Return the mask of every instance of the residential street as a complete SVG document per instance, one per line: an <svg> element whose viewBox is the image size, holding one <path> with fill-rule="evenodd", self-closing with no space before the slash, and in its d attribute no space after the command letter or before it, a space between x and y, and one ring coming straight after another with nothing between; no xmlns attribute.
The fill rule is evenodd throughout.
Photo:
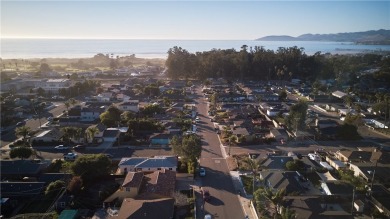
<svg viewBox="0 0 390 219"><path fill-rule="evenodd" d="M197 124L199 133L202 137L202 141L203 149L200 161L200 165L206 169L206 176L201 178L200 179L200 185L205 189L209 190L211 197L210 201L205 202L204 207L200 206L197 206L197 218L204 218L205 213L213 215L213 218L235 219L244 218L245 216L238 198L238 192L235 188L231 179L226 161L223 157L222 154L218 137L214 130L213 124L207 116L207 112L208 108L207 103L203 97L200 87L197 90L196 104L198 112L198 117L202 120Z"/></svg>

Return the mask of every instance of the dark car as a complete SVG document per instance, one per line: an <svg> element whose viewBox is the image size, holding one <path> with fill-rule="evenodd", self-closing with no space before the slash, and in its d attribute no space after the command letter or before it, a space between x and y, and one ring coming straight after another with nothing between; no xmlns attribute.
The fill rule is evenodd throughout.
<svg viewBox="0 0 390 219"><path fill-rule="evenodd" d="M203 198L204 201L209 201L211 197L210 194L208 190L204 190L202 189L201 191Z"/></svg>

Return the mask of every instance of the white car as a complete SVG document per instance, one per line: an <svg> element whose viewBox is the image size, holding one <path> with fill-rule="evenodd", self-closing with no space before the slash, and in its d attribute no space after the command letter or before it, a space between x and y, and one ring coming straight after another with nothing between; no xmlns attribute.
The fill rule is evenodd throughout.
<svg viewBox="0 0 390 219"><path fill-rule="evenodd" d="M59 145L55 147L55 149L60 150L66 150L70 148L68 147L63 145Z"/></svg>
<svg viewBox="0 0 390 219"><path fill-rule="evenodd" d="M64 155L64 160L68 160L72 161L76 160L76 159L78 155L75 153L69 153Z"/></svg>

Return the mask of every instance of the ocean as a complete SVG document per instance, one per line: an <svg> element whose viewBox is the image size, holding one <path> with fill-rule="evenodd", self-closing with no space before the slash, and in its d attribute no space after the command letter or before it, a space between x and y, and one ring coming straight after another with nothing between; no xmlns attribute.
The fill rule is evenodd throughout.
<svg viewBox="0 0 390 219"><path fill-rule="evenodd" d="M112 54L115 56L126 56L134 54L140 58L167 58L167 51L174 46L178 46L192 53L206 51L213 49L233 49L240 50L242 45L247 45L248 47L261 46L268 50L268 49L276 51L280 47L290 47L295 46L304 48L304 52L310 56L317 52L336 54L350 54L362 52L379 51L390 51L390 45L357 45L351 42L325 42L303 41L266 41L244 40L139 40L97 39L1 39L0 56L3 59L18 59L41 58L89 58L99 53L108 54Z"/></svg>

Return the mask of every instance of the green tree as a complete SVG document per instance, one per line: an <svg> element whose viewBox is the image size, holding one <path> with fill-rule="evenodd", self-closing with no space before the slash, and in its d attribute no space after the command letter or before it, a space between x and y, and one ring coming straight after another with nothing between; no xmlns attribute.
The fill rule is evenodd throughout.
<svg viewBox="0 0 390 219"><path fill-rule="evenodd" d="M51 72L52 70L48 64L46 63L42 63L40 66L40 72L42 73Z"/></svg>
<svg viewBox="0 0 390 219"><path fill-rule="evenodd" d="M261 209L258 210L264 210L264 206L268 211L269 213L273 214L275 218L277 217L278 213L277 209L282 206L283 202L283 199L286 194L285 188L281 189L280 189L275 192L270 188L260 188L254 193L254 197L256 204L257 207Z"/></svg>
<svg viewBox="0 0 390 219"><path fill-rule="evenodd" d="M31 132L31 131L30 127L24 126L20 126L22 127L17 127L15 131L16 135L18 136L22 136L22 139L24 143L26 143L27 137Z"/></svg>
<svg viewBox="0 0 390 219"><path fill-rule="evenodd" d="M298 216L295 213L295 211L290 209L291 208L286 207L288 208L282 206L281 209L281 214L280 212L281 219L294 219Z"/></svg>
<svg viewBox="0 0 390 219"><path fill-rule="evenodd" d="M106 156L102 154L90 154L79 157L75 162L74 161L71 165L71 169L72 173L76 176L80 176L83 181L84 182L88 183L92 182L97 179L103 177L108 176L110 173L111 160Z"/></svg>
<svg viewBox="0 0 390 219"><path fill-rule="evenodd" d="M300 130L304 128L305 126L306 117L308 106L307 102L302 100L301 99L298 103L290 107L290 111L289 114L286 119L286 125L291 129L295 130L300 129Z"/></svg>
<svg viewBox="0 0 390 219"><path fill-rule="evenodd" d="M12 159L17 157L22 159L26 159L30 157L33 153L33 150L29 147L14 147L16 148L12 148L10 152L10 158L12 158Z"/></svg>
<svg viewBox="0 0 390 219"><path fill-rule="evenodd" d="M120 110L116 107L112 105L105 112L100 115L100 119L101 123L102 123L108 127L113 127L117 125L121 121L121 117L122 111Z"/></svg>
<svg viewBox="0 0 390 219"><path fill-rule="evenodd" d="M287 170L292 171L298 171L303 169L304 167L304 163L300 160L295 160L293 161L288 161L286 164L286 166Z"/></svg>
<svg viewBox="0 0 390 219"><path fill-rule="evenodd" d="M201 144L201 140L198 136L194 135L188 135L186 136L185 136L181 139L176 136L173 137L170 142L174 152L178 155L189 161L191 161L195 162L200 156L202 149Z"/></svg>
<svg viewBox="0 0 390 219"><path fill-rule="evenodd" d="M337 138L343 140L357 140L361 139L361 138L357 131L357 127L353 125L349 124L343 124L342 127L341 125L337 134Z"/></svg>
<svg viewBox="0 0 390 219"><path fill-rule="evenodd" d="M282 90L279 94L279 100L281 101L285 101L287 98L287 92L284 90Z"/></svg>
<svg viewBox="0 0 390 219"><path fill-rule="evenodd" d="M47 187L45 191L45 195L50 198L52 198L56 197L58 193L65 189L65 182L61 180L56 180L58 181L51 182Z"/></svg>
<svg viewBox="0 0 390 219"><path fill-rule="evenodd" d="M86 131L88 138L89 138L91 143L93 143L94 138L97 133L99 133L99 129L96 127L89 127L89 129L88 127Z"/></svg>

